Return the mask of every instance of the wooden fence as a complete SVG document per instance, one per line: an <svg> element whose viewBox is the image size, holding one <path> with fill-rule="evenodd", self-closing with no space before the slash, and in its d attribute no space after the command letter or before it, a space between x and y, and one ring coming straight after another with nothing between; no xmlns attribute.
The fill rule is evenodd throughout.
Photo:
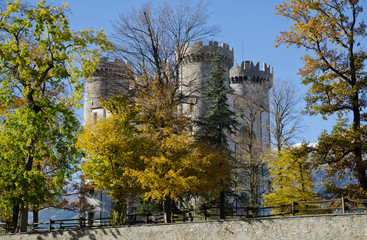
<svg viewBox="0 0 367 240"><path fill-rule="evenodd" d="M236 207L226 208L226 219L235 219L259 217L287 216L292 216L300 214L307 215L339 213L342 214L356 212L367 212L367 199L357 199L353 200L342 198L340 199L292 202L290 204L274 206L260 207ZM74 230L88 228L104 227L110 225L110 218L100 218L88 219L81 217L77 219L50 220L47 222L42 222L29 224L28 229L29 232L59 231L60 230ZM178 212L174 213L172 217L173 222L202 221L219 219L219 207L213 207L210 206L199 209L182 209ZM144 224L156 224L163 223L163 214L131 214L126 216L125 224L129 225ZM0 223L0 233L14 232L14 227L8 222Z"/></svg>

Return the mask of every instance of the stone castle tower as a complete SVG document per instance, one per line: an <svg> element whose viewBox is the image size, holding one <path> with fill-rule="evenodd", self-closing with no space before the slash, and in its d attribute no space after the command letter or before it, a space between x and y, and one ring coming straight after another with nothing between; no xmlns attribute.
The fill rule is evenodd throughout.
<svg viewBox="0 0 367 240"><path fill-rule="evenodd" d="M196 120L203 116L207 107L202 94L206 88L206 80L212 68L211 63L211 56L216 52L222 55L224 72L225 86L231 91L228 95L229 104L232 111L235 111L238 116L236 120L240 123L239 130L235 137L229 138L229 145L232 151L236 152L237 145L246 138L246 121L240 117L248 112L246 106L250 97L255 98L256 102L264 109L255 120L254 133L257 137L259 144L263 146L263 149L270 147L269 115L268 111L269 107L269 91L272 86L273 80L273 70L269 65L264 64L261 70L258 62L255 66L251 61L242 62L239 67L235 62L234 70L230 70L233 66L234 59L233 50L226 44L218 45L218 42L213 41L209 41L208 45L205 45L200 41L193 43L191 47L187 42L184 51L184 57L180 67L180 87L181 95L186 96L181 104L181 109L182 113ZM253 93L255 87L257 92L255 96L251 96ZM252 84L251 89L248 87Z"/></svg>
<svg viewBox="0 0 367 240"><path fill-rule="evenodd" d="M127 94L129 87L129 80L132 76L132 67L129 63L125 63L118 59L116 59L112 62L107 60L107 58L101 58L101 61L98 63L97 68L92 78L86 80L85 83L84 108L84 124L94 119L101 117L107 117L107 113L100 104L100 100L106 100L116 95L123 94Z"/></svg>
<svg viewBox="0 0 367 240"><path fill-rule="evenodd" d="M85 83L84 106L84 124L95 120L102 117L108 117L108 112L104 109L100 103L101 100L107 100L114 96L127 93L129 88L129 82L132 76L132 68L130 64L122 62L121 60L116 59L112 62L107 60L107 58L101 58L101 60L98 64L95 73L90 79L86 79ZM94 207L93 211L87 213L83 212L84 217L93 218L105 218L109 217L112 209L112 200L109 196L98 191L91 190L89 194L90 197L85 197L88 204Z"/></svg>
<svg viewBox="0 0 367 240"><path fill-rule="evenodd" d="M226 44L222 44L222 46L218 46L218 42L210 41L207 46L203 45L201 41L197 42L194 42L192 47L187 42L184 47L184 56L180 68L180 91L183 96L188 96L182 101L181 108L182 113L189 116L193 119L196 120L203 116L207 107L202 95L206 88L206 80L210 73L212 68L211 57L215 51L223 56L223 63L225 84L228 89L229 87L229 71L233 65L233 49Z"/></svg>
<svg viewBox="0 0 367 240"><path fill-rule="evenodd" d="M259 68L259 62L255 66L252 61L243 61L239 67L236 63L233 70L230 73L230 88L233 89L232 98L235 111L241 114L250 111L246 108L247 102L245 101L254 100L261 106L263 110L255 120L255 124L254 131L258 141L264 150L270 147L270 126L269 103L269 91L273 84L273 69L268 65L264 63L262 69ZM244 132L246 131L246 122L243 118L239 117L240 129L238 134L240 138L245 138ZM243 141L246 139L242 139L239 141Z"/></svg>
<svg viewBox="0 0 367 240"><path fill-rule="evenodd" d="M179 69L180 77L180 93L185 97L180 104L179 111L195 120L203 116L207 108L207 104L203 98L203 92L206 88L206 80L212 68L211 57L216 51L223 56L223 61L225 85L230 91L228 95L228 103L231 109L238 115L237 119L240 125L237 133L229 138L229 147L235 154L240 147L241 142L245 141L247 136L246 131L246 122L241 117L249 110L246 108L247 98L251 93L251 89L248 88L248 82L260 88L260 92L256 94L258 104L262 106L264 110L256 119L254 129L257 140L264 150L270 146L269 115L266 110L269 109L269 90L272 86L273 80L273 69L268 65L264 64L261 70L258 62L255 66L251 61L242 62L239 67L236 63L232 71L234 59L233 49L226 44L218 45L218 42L212 41L205 45L200 41L194 43L190 46L187 42L184 47L184 55L183 60ZM130 64L115 59L114 62L110 62L104 57L98 65L94 76L90 79L86 80L85 86L84 115L84 123L100 117L108 117L108 113L104 110L99 101L104 99L108 99L117 94L126 94L129 89L129 80L132 76L132 68ZM96 218L101 217L107 217L111 207L111 200L106 195L96 192L91 199L88 200L90 204L94 205L95 209L91 216Z"/></svg>

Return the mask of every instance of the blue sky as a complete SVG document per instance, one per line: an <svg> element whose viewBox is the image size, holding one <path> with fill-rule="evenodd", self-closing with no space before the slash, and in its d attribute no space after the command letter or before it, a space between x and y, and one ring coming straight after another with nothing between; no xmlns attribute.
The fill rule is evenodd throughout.
<svg viewBox="0 0 367 240"><path fill-rule="evenodd" d="M280 31L288 30L289 22L285 19L279 16L275 15L274 4L280 4L281 0L229 0L225 1L213 0L208 3L208 10L212 13L209 23L219 26L222 30L220 36L216 40L220 42L225 42L234 48L235 62L239 63L243 60L270 64L274 69L274 78L291 81L299 90L299 96L303 96L307 90L307 87L302 85L298 74L298 69L302 67L302 61L299 59L304 55L304 50L292 47L287 49L284 47L274 48L274 40ZM111 22L117 19L119 14L129 12L133 7L138 8L143 4L149 2L145 0L73 0L65 1L53 0L49 2L56 4L64 2L68 2L70 10L69 16L72 28L76 30L80 29L91 28L97 30L104 29L109 36L113 31ZM304 132L299 141L303 140L313 142L317 141L318 135L325 129L330 131L335 122L331 117L326 121L319 116L314 117L304 116L302 124L305 126ZM367 1L364 2L365 8L364 17L367 21ZM299 110L304 107L303 99L298 106ZM179 2L176 0L172 0L168 2ZM150 1L153 3L162 1ZM32 0L31 3L36 2L36 0ZM196 0L191 0L194 4Z"/></svg>

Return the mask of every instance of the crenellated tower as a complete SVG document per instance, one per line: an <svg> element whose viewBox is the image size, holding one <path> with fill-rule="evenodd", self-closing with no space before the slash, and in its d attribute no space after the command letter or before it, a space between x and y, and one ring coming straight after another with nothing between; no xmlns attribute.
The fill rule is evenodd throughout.
<svg viewBox="0 0 367 240"><path fill-rule="evenodd" d="M130 80L132 77L132 68L131 64L122 62L121 60L117 59L110 61L106 58L101 58L101 60L97 65L96 71L91 78L85 81L84 106L84 124L102 117L108 117L108 112L104 109L100 103L101 100L107 100L114 96L128 93ZM90 190L89 195L86 199L86 202L91 206L93 206L93 210L88 212L82 211L83 217L87 217L88 219L99 218L106 218L111 216L112 206L112 199L106 194L99 191Z"/></svg>
<svg viewBox="0 0 367 240"><path fill-rule="evenodd" d="M259 61L255 66L252 61L244 61L239 65L235 63L234 69L230 71L230 85L236 93L243 96L245 94L244 83L246 81L252 81L250 82L261 84L269 89L273 86L273 68L265 63L264 62L263 67L260 71L259 65Z"/></svg>
<svg viewBox="0 0 367 240"><path fill-rule="evenodd" d="M236 62L234 68L230 73L230 86L234 92L234 105L243 112L249 111L245 106L249 98L256 98L254 100L263 108L263 112L256 118L255 125L255 135L259 143L263 146L264 150L270 147L270 131L269 126L270 126L269 103L269 91L273 84L273 68L264 63L261 70L259 62L254 65L252 61L244 61L238 66ZM244 128L241 128L239 134L240 138L247 138L245 132L248 131ZM252 91L256 91L256 95L254 95ZM240 140L245 142L245 139Z"/></svg>
<svg viewBox="0 0 367 240"><path fill-rule="evenodd" d="M124 62L118 59L114 59L114 61L108 61L107 58L101 58L101 60L98 64L95 72L93 76L85 81L84 108L84 123L88 122L99 117L106 117L107 112L103 108L100 103L100 100L106 100L116 95L122 94L126 94L128 92L130 79L132 78L132 68L131 64Z"/></svg>
<svg viewBox="0 0 367 240"><path fill-rule="evenodd" d="M197 41L190 46L187 42L184 48L184 56L180 68L180 86L181 94L185 97L182 102L181 109L182 113L189 115L192 119L197 120L198 118L202 117L207 107L206 103L203 99L203 93L206 88L206 80L211 71L212 67L211 59L214 53L218 53L222 55L222 62L225 70L224 74L225 84L229 89L229 71L233 64L233 49L226 44L218 45L218 42L214 41L209 41L208 45L203 45L202 41Z"/></svg>

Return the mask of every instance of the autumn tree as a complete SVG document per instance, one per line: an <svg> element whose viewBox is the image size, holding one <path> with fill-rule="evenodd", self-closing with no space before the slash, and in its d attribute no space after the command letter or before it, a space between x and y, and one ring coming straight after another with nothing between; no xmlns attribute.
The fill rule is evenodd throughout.
<svg viewBox="0 0 367 240"><path fill-rule="evenodd" d="M152 199L158 202L162 202L166 222L171 222L171 208L174 199L178 200L181 195L208 192L215 192L218 188L217 179L222 179L229 173L230 167L227 161L226 154L204 143L197 143L189 131L186 124L181 123L186 119L177 117L171 120L161 113L162 109L157 108L155 112L147 110L147 105L141 107L133 101L129 101L129 97L119 97L106 103L104 107L111 112L111 117L99 121L86 127L83 132L79 145L88 154L88 159L82 166L86 178L99 190L104 191L120 202L125 202L128 196L140 194L147 200ZM145 101L165 101L160 96L159 92L154 92L157 99L152 100L148 95ZM174 125L168 124L168 121L175 121ZM157 129L157 123L161 127Z"/></svg>
<svg viewBox="0 0 367 240"><path fill-rule="evenodd" d="M182 117L177 115L177 108L183 96L178 93L179 85L179 67L183 58L186 48L184 47L185 43L192 41L205 39L218 33L218 29L207 24L209 15L206 5L200 1L195 5L191 5L189 1L185 1L173 6L169 4L157 5L148 4L139 9L135 9L128 14L120 15L119 19L114 23L115 32L113 36L115 54L119 57L129 62L133 65L135 78L132 82L131 87L134 94L134 102L146 113L141 116L146 118L147 125L152 133L155 132L157 137L161 137L160 141L165 141L166 135L162 134L162 129L166 129L173 136L177 134L177 129L187 129L183 126ZM164 202L168 206L172 199L169 196ZM168 216L168 211L164 208Z"/></svg>
<svg viewBox="0 0 367 240"><path fill-rule="evenodd" d="M68 20L64 13L66 5L58 7L48 5L42 0L34 7L24 7L21 1L8 2L5 10L0 13L0 24L1 40L0 44L1 94L0 98L1 106L13 104L20 99L25 100L16 107L2 115L4 120L1 124L0 139L0 206L4 209L13 209L13 217L17 232L26 232L28 210L30 206L40 206L48 200L57 196L63 183L74 171L80 155L74 145L79 126L72 107L78 106L83 86L81 79L87 77L93 72L99 57L100 51L109 48L103 33L88 30L74 32L69 29Z"/></svg>
<svg viewBox="0 0 367 240"><path fill-rule="evenodd" d="M288 146L295 142L293 142L302 131L302 127L300 123L301 119L301 114L296 108L298 103L300 99L297 94L298 94L297 89L291 82L287 81L278 80L270 90L270 110L269 108L270 116L270 128L272 140L272 144L276 147L279 152L281 151L283 147Z"/></svg>
<svg viewBox="0 0 367 240"><path fill-rule="evenodd" d="M129 168L133 169L141 167L143 168L140 156L149 155L149 143L144 136L140 135L137 127L140 123L137 116L139 111L135 104L128 102L126 97L114 98L116 99L104 103L107 110L111 112L111 117L99 119L97 122L92 122L85 125L77 146L81 148L87 153L88 157L82 166L83 174L83 178L87 179L92 182L95 188L104 191L108 191L109 194L122 203L126 201L127 196L141 193L141 189L133 179L124 172L125 168Z"/></svg>
<svg viewBox="0 0 367 240"><path fill-rule="evenodd" d="M331 133L324 132L319 139L317 153L314 157L318 168L326 171L326 181L332 192L346 196L358 194L365 196L367 188L367 182L365 158L366 150L366 98L365 92L367 84L367 77L365 67L367 55L364 42L366 37L366 26L362 19L363 8L360 0L335 0L331 1L321 0L293 0L276 6L277 13L291 20L290 31L281 33L277 40L278 44L301 47L308 51L303 57L304 65L300 72L304 84L311 85L306 97L307 106L305 111L311 115L321 114L324 119L334 114L338 115L338 122ZM345 188L341 182L342 175L352 179Z"/></svg>
<svg viewBox="0 0 367 240"><path fill-rule="evenodd" d="M145 86L135 92L135 103L146 112L144 121L149 131L156 137L156 141L166 142L167 140L174 141L178 136L180 141L184 140L186 142L185 138L188 138L190 144L192 144L192 149L198 152L189 152L192 161L200 154L204 162L208 159L213 158L210 166L211 170L203 168L201 179L211 179L211 186L208 181L208 192L210 192L214 195L221 192L227 183L226 176L229 175L229 167L228 151L217 144L212 145L211 139L205 138L201 138L199 133L200 142L196 142L192 132L192 126L194 123L181 114L177 109L180 99L176 94L177 86L175 81L166 81L162 82L158 76L149 77L148 75L138 77L139 86ZM169 217L170 206L173 199L177 199L178 196L165 198L163 209ZM220 175L221 168L227 175ZM162 129L166 129L166 133L162 134ZM215 158L211 153L218 154ZM224 115L222 121L226 121ZM181 145L177 142L177 147ZM168 208L164 207L167 203ZM161 151L167 151L162 148ZM197 166L199 169L203 166ZM161 191L165 190L162 187ZM190 145L186 145L188 148ZM183 156L185 155L183 151Z"/></svg>
<svg viewBox="0 0 367 240"><path fill-rule="evenodd" d="M268 166L270 175L271 189L269 193L264 195L264 206L271 206L288 205L293 201L297 202L302 201L313 201L317 198L312 182L312 161L310 161L310 156L313 149L305 143L298 147L286 147L279 153L273 155L273 158L269 158ZM278 213L282 212L283 213L291 212L290 208L281 210L273 209L273 211ZM300 204L299 208L306 207Z"/></svg>
<svg viewBox="0 0 367 240"><path fill-rule="evenodd" d="M31 205L30 204L29 209L32 213L33 223L33 227L36 228L38 227L40 211L48 209L55 209L60 210L77 213L80 211L83 196L79 193L83 190L80 185L80 169L74 168L73 174L67 179L65 179L63 183L58 187L58 191L53 194L51 198L47 199L43 204Z"/></svg>

